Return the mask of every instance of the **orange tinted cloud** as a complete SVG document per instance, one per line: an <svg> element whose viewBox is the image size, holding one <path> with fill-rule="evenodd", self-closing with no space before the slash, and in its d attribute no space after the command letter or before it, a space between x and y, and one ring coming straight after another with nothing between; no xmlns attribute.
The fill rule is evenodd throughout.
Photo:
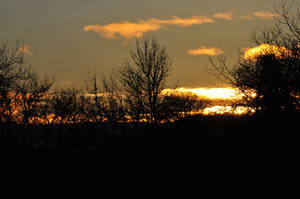
<svg viewBox="0 0 300 199"><path fill-rule="evenodd" d="M229 11L225 13L217 13L212 16L215 18L228 20L232 20L233 19L233 15L232 11Z"/></svg>
<svg viewBox="0 0 300 199"><path fill-rule="evenodd" d="M254 17L250 16L241 16L241 19L248 20L254 20Z"/></svg>
<svg viewBox="0 0 300 199"><path fill-rule="evenodd" d="M118 23L114 23L106 25L88 25L83 28L85 32L91 31L95 32L99 34L103 37L110 39L114 39L120 37L127 39L136 38L142 37L144 33L158 31L159 29L166 28L166 26L171 25L179 26L184 27L195 25L199 25L205 23L214 23L214 20L206 16L194 16L187 18L181 18L174 16L168 20L154 19L156 18L145 21L140 19L137 23L127 21Z"/></svg>
<svg viewBox="0 0 300 199"><path fill-rule="evenodd" d="M221 49L216 47L207 47L203 46L200 48L196 49L192 49L187 52L188 54L193 55L205 55L216 56L224 53L225 52Z"/></svg>
<svg viewBox="0 0 300 199"><path fill-rule="evenodd" d="M23 45L23 46L19 48L20 52L22 52L27 55L31 55L29 56L33 55L32 51L32 47L30 45L26 44Z"/></svg>
<svg viewBox="0 0 300 199"><path fill-rule="evenodd" d="M102 36L106 38L113 39L118 37L116 36L124 37L122 38L129 39L135 37L140 37L145 33L151 31L156 31L162 28L159 24L152 23L150 22L141 21L138 23L125 22L119 23L114 23L102 26L100 25L89 25L84 27L84 31L89 32L87 31L92 31L98 33Z"/></svg>
<svg viewBox="0 0 300 199"><path fill-rule="evenodd" d="M192 88L180 87L181 88L171 89L165 89L161 92L164 94L165 94L176 91L180 93L192 93L202 98L213 99L242 99L243 95L239 90L231 87L220 88L200 87L196 88Z"/></svg>
<svg viewBox="0 0 300 199"><path fill-rule="evenodd" d="M240 17L242 18L240 19L249 20L255 20L256 18L265 19L272 19L274 17L278 16L278 14L267 11L255 11L257 12L253 12L252 14L245 15Z"/></svg>
<svg viewBox="0 0 300 199"><path fill-rule="evenodd" d="M254 11L253 16L264 19L269 19L274 17L278 15L276 14L271 12L265 11L258 11L256 12L255 13Z"/></svg>
<svg viewBox="0 0 300 199"><path fill-rule="evenodd" d="M187 27L188 26L195 25L199 25L205 23L212 23L216 22L212 19L206 16L193 16L189 18L181 18L174 16L173 15L172 19L168 20L159 20L162 21L158 23L160 23L168 25L175 25Z"/></svg>
<svg viewBox="0 0 300 199"><path fill-rule="evenodd" d="M244 59L249 60L254 60L260 56L264 55L273 54L277 57L281 57L284 55L289 55L290 52L291 54L290 50L284 47L274 46L276 45L265 44L261 44L261 45L251 48L246 48L245 51L244 55Z"/></svg>

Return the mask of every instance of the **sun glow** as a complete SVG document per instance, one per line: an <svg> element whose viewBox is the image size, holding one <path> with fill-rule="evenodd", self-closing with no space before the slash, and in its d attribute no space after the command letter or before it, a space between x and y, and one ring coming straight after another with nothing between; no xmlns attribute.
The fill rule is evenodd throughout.
<svg viewBox="0 0 300 199"><path fill-rule="evenodd" d="M252 113L256 111L248 107L240 106L235 107L229 106L221 106L217 105L217 106L208 107L203 110L202 114L206 115L219 114L228 114L241 115L246 114L250 112Z"/></svg>
<svg viewBox="0 0 300 199"><path fill-rule="evenodd" d="M189 93L196 94L201 99L207 99L212 101L212 104L202 110L199 110L199 112L195 111L190 114L216 115L214 114L228 114L241 115L254 112L256 111L248 107L242 106L238 106L234 107L229 105L225 102L232 102L236 100L240 100L242 99L244 95L237 89L231 87L219 88L210 88L206 87L192 88L186 88L182 87L175 90L178 91L176 92L185 93ZM166 89L162 92L170 92L175 91L171 89Z"/></svg>
<svg viewBox="0 0 300 199"><path fill-rule="evenodd" d="M228 114L241 115L254 111L248 108L250 107L238 106L234 107L229 105L234 101L242 99L243 95L236 89L231 87L221 88L210 88L206 87L192 88L186 88L182 87L177 89L166 89L162 91L161 95L175 94L179 94L194 95L198 96L200 101L203 99L206 107L200 107L199 110L197 108L189 112L184 113L184 115L188 115L201 114L205 115L224 114ZM89 121L93 121L88 118L83 118L86 116L80 115L73 115L69 117L63 118L61 116L51 112L46 114L46 112L39 115L30 117L28 122L31 124L55 124L66 123L70 124L88 120ZM16 96L11 93L13 99L17 100L17 102L12 101L11 107L14 111L11 113L14 121L18 123L22 123L23 118L22 117L22 105L18 103L22 96ZM100 93L96 96L106 96L105 93ZM94 95L87 94L86 97L93 97ZM0 111L4 112L5 110L0 108ZM130 122L130 117L126 119ZM40 102L37 106L42 105ZM106 121L105 117L102 121Z"/></svg>
<svg viewBox="0 0 300 199"><path fill-rule="evenodd" d="M209 88L205 87L193 88L183 88L183 87L178 89L179 92L190 92L195 94L199 96L200 97L210 99L228 99L226 100L233 99L239 99L243 96L242 95L238 90L231 87L221 88Z"/></svg>

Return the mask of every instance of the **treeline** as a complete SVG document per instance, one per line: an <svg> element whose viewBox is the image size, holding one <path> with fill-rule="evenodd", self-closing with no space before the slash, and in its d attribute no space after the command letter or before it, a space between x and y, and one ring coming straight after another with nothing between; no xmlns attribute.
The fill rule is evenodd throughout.
<svg viewBox="0 0 300 199"><path fill-rule="evenodd" d="M98 80L96 73L89 74L89 79L85 82L84 89L78 89L74 87L57 89L59 88L52 89L54 82L54 77L50 78L48 76L40 74L35 70L25 61L22 47L17 47L14 49L9 48L7 44L3 44L0 48L0 79L1 83L0 92L0 121L4 123L17 123L25 125L32 124L69 124L89 122L97 123L110 122L108 123L127 122L148 122L154 124L169 121L174 121L187 115L193 112L198 112L202 110L209 104L208 100L200 99L197 95L190 93L182 93L178 92L174 89L167 92L162 92L166 87L166 78L171 71L171 63L166 53L165 48L161 48L155 38L151 40L141 40L136 42L136 50L131 53L131 60L123 63L123 65L101 81Z"/></svg>

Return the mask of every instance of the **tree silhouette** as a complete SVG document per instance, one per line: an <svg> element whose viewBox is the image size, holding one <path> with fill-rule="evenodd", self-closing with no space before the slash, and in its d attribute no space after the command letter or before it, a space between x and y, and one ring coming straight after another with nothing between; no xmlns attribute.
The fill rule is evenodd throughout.
<svg viewBox="0 0 300 199"><path fill-rule="evenodd" d="M115 123L117 122L121 122L126 120L126 114L124 96L121 91L119 83L117 80L117 74L115 73L111 73L108 77L104 78L102 82L103 86L103 90L105 94L105 103L107 104L106 113L105 115L109 122Z"/></svg>
<svg viewBox="0 0 300 199"><path fill-rule="evenodd" d="M9 123L13 121L17 122L21 122L24 124L29 124L30 120L39 115L40 106L48 91L54 82L54 77L51 81L47 76L42 76L37 73L32 67L26 65L25 61L24 56L23 48L18 46L15 48L9 48L7 44L3 44L0 48L0 116L2 121Z"/></svg>
<svg viewBox="0 0 300 199"><path fill-rule="evenodd" d="M87 97L87 117L92 121L97 123L102 122L108 122L113 123L125 121L124 99L120 92L118 84L116 80L116 76L112 73L107 77L102 79L102 84L99 83L97 78L96 71L94 73L89 75L89 79L86 83L86 88L89 95Z"/></svg>
<svg viewBox="0 0 300 199"><path fill-rule="evenodd" d="M131 61L125 61L118 72L119 76L120 84L122 86L126 96L125 98L127 105L129 114L133 120L138 121L143 118L152 123L158 123L159 113L158 108L162 100L161 92L165 87L165 81L171 71L172 65L166 51L165 47L161 48L157 40L154 38L150 41L146 39L136 41L136 46L135 50L131 52Z"/></svg>
<svg viewBox="0 0 300 199"><path fill-rule="evenodd" d="M50 106L51 113L53 114L55 119L57 120L59 124L64 124L80 122L85 112L83 112L84 108L81 108L80 101L83 95L82 95L80 90L73 87L74 88L63 88L55 90L51 95Z"/></svg>
<svg viewBox="0 0 300 199"><path fill-rule="evenodd" d="M18 77L17 74L19 69L25 64L24 55L21 47L17 46L16 48L9 48L7 43L3 43L0 48L0 121L10 123L13 119L13 115L17 108L16 94L14 91L14 84Z"/></svg>
<svg viewBox="0 0 300 199"><path fill-rule="evenodd" d="M21 67L18 72L17 79L14 86L14 92L17 93L19 102L18 104L20 111L22 115L22 123L28 125L31 119L39 116L40 108L41 108L41 104L47 93L53 84L55 79L50 79L46 76L42 76L38 74L36 70L31 67Z"/></svg>
<svg viewBox="0 0 300 199"><path fill-rule="evenodd" d="M252 107L258 111L266 113L291 112L299 109L300 83L300 24L300 10L297 10L296 16L291 15L291 9L286 2L282 2L280 9L276 9L278 15L277 24L269 28L264 29L254 33L250 39L255 45L267 44L275 47L264 50L261 50L258 55L248 59L242 58L233 66L228 66L225 57L219 57L217 63L210 58L211 67L209 71L221 80L226 82L237 88L245 95L244 100L244 105Z"/></svg>
<svg viewBox="0 0 300 199"><path fill-rule="evenodd" d="M86 89L89 95L87 95L87 117L92 121L97 123L102 122L105 120L105 110L107 105L105 104L104 99L103 91L102 91L98 81L96 71L92 74L89 74L89 78L87 82L86 83Z"/></svg>

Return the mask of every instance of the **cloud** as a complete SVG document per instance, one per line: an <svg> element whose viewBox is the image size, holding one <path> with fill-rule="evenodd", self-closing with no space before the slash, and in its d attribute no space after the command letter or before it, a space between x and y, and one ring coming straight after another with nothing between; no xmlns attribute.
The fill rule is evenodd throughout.
<svg viewBox="0 0 300 199"><path fill-rule="evenodd" d="M277 16L278 16L278 14L267 11L256 11L251 14L246 15L242 16L241 15L241 19L248 20L255 20L256 18L265 19L271 19Z"/></svg>
<svg viewBox="0 0 300 199"><path fill-rule="evenodd" d="M255 20L254 17L250 16L241 16L241 19L248 20Z"/></svg>
<svg viewBox="0 0 300 199"><path fill-rule="evenodd" d="M32 47L30 45L26 44L23 45L23 46L19 48L19 51L27 55L33 56L31 55L33 55L32 51Z"/></svg>
<svg viewBox="0 0 300 199"><path fill-rule="evenodd" d="M231 11L229 11L225 13L217 13L213 15L213 17L219 19L232 20L233 18L233 12Z"/></svg>
<svg viewBox="0 0 300 199"><path fill-rule="evenodd" d="M244 51L244 59L247 60L254 60L263 55L267 55L272 54L279 58L283 56L288 56L292 54L292 51L289 49L281 46L277 46L268 44L261 44L261 45L250 48L245 48L241 49Z"/></svg>
<svg viewBox="0 0 300 199"><path fill-rule="evenodd" d="M216 88L208 87L189 88L187 87L179 87L181 88L171 89L165 89L161 92L164 94L166 94L171 93L176 91L180 93L192 93L202 98L217 99L241 99L243 96L243 94L239 92L239 90L235 88L229 87L220 88L220 87Z"/></svg>
<svg viewBox="0 0 300 199"><path fill-rule="evenodd" d="M155 19L155 18L145 21L140 19L137 23L126 21L118 23L113 23L105 25L88 25L83 28L86 33L90 31L95 32L108 39L114 39L120 37L125 39L140 38L144 33L157 31L170 25L178 26L182 27L186 27L194 25L199 25L205 23L214 23L214 20L206 16L194 16L187 18L182 18L174 16L171 19L167 20Z"/></svg>
<svg viewBox="0 0 300 199"><path fill-rule="evenodd" d="M195 25L200 25L204 23L215 23L215 21L209 17L205 16L193 16L189 18L181 18L174 16L173 15L172 19L168 20L160 20L162 24L171 25L176 25L185 27Z"/></svg>
<svg viewBox="0 0 300 199"><path fill-rule="evenodd" d="M84 31L89 32L87 31L92 31L98 33L103 37L110 39L118 38L117 37L117 35L126 39L130 39L134 37L141 37L144 33L152 31L156 31L162 28L160 24L156 24L150 21L144 22L146 21L141 21L138 23L125 22L119 23L114 23L102 26L100 25L89 25L84 27Z"/></svg>
<svg viewBox="0 0 300 199"><path fill-rule="evenodd" d="M187 52L188 54L193 55L205 55L216 56L224 53L225 52L221 49L217 47L207 47L203 46L200 48L196 49L192 49Z"/></svg>
<svg viewBox="0 0 300 199"><path fill-rule="evenodd" d="M257 11L253 13L253 16L264 19L269 19L279 15L276 14L271 12L265 11Z"/></svg>

